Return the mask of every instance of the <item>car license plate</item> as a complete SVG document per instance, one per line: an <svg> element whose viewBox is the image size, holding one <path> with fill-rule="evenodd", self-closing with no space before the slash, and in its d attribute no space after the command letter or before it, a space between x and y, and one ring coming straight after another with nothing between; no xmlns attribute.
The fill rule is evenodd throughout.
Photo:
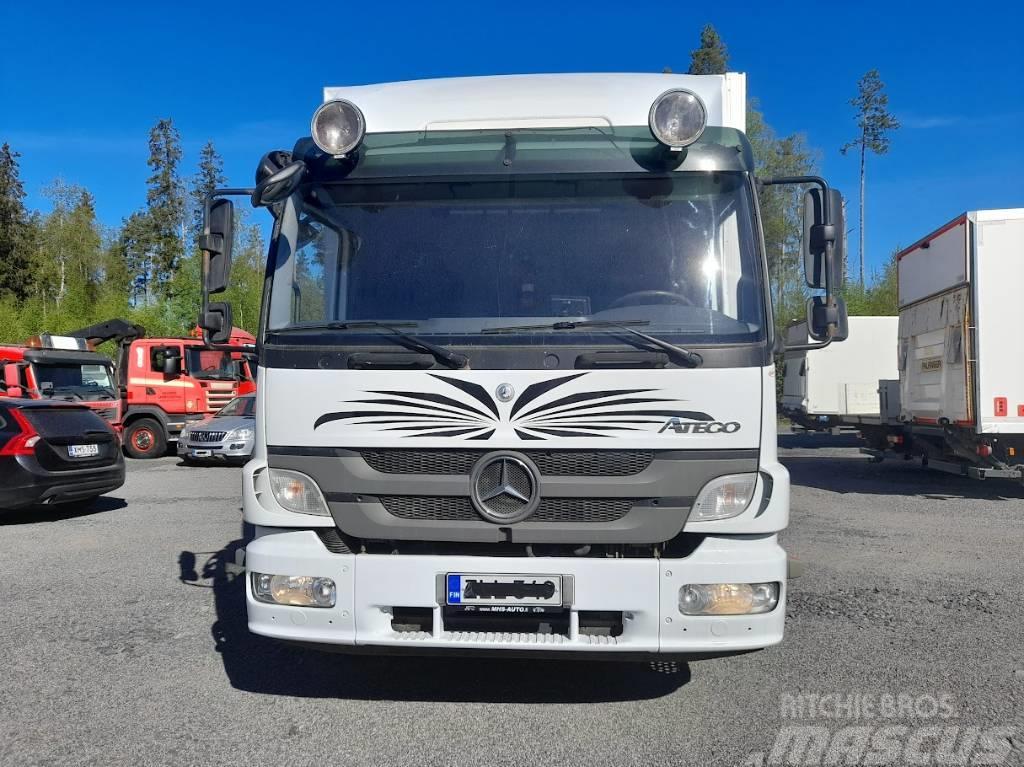
<svg viewBox="0 0 1024 767"><path fill-rule="evenodd" d="M84 457L97 456L99 452L99 446L96 444L85 444L83 445L69 445L67 448L69 457Z"/></svg>
<svg viewBox="0 0 1024 767"><path fill-rule="evenodd" d="M562 575L525 575L448 573L446 577L446 603L450 606L524 606L561 607L563 603Z"/></svg>
<svg viewBox="0 0 1024 767"><path fill-rule="evenodd" d="M212 455L212 451L208 449L192 449L191 452L191 456L196 458L209 457Z"/></svg>

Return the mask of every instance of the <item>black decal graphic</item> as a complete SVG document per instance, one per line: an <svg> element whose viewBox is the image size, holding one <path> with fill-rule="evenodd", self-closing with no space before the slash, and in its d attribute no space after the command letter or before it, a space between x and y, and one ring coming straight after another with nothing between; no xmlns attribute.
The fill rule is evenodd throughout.
<svg viewBox="0 0 1024 767"><path fill-rule="evenodd" d="M511 404L508 416L503 417L498 403L482 385L450 376L430 374L433 378L453 388L452 396L437 393L399 390L372 390L364 393L373 396L344 403L359 408L325 414L316 419L313 429L338 421L367 426L405 438L424 437L458 437L475 441L488 441L502 423L510 425L522 441L543 441L551 437L565 437L609 439L623 432L651 432L651 426L662 424L659 434L669 430L676 433L712 433L715 429L729 434L740 426L729 421L723 428L706 412L674 409L678 399L656 395L663 393L655 389L618 389L576 392L545 402L540 401L546 395L589 374L579 373L530 384ZM456 399L457 393L468 397L469 401ZM639 405L643 409L627 409Z"/></svg>

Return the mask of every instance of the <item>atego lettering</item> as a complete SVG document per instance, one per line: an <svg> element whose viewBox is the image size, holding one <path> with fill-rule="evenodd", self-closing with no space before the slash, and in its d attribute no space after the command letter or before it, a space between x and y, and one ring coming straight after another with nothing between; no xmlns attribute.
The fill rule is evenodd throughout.
<svg viewBox="0 0 1024 767"><path fill-rule="evenodd" d="M671 417L659 430L659 434L669 430L679 434L717 434L721 433L728 434L734 433L740 430L741 424L735 421L725 422L714 421L706 422L700 422L684 421L676 417Z"/></svg>

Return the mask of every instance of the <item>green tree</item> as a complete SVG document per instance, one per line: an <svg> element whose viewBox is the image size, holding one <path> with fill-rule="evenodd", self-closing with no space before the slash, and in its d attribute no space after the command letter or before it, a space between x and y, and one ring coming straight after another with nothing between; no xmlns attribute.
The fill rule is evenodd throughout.
<svg viewBox="0 0 1024 767"><path fill-rule="evenodd" d="M844 294L848 312L852 316L893 316L898 314L897 262L896 255L901 249L897 248L892 254L881 271L873 274L866 285L855 284L848 286Z"/></svg>
<svg viewBox="0 0 1024 767"><path fill-rule="evenodd" d="M701 31L700 40L700 47L691 52L691 62L688 73L694 75L723 74L727 71L728 59L728 50L713 25L707 23Z"/></svg>
<svg viewBox="0 0 1024 767"><path fill-rule="evenodd" d="M223 161L212 141L207 141L201 150L197 172L192 178L190 187L191 207L191 232L193 248L195 251L198 238L202 231L204 203L209 194L215 189L224 185L226 180L223 170Z"/></svg>
<svg viewBox="0 0 1024 767"><path fill-rule="evenodd" d="M12 150L7 142L0 146L0 296L9 296L17 300L23 299L28 295L32 276L30 261L31 223L23 203L25 192L19 174L18 158L20 154Z"/></svg>
<svg viewBox="0 0 1024 767"><path fill-rule="evenodd" d="M851 149L859 149L860 159L859 242L860 283L862 288L865 283L865 173L866 155L868 151L878 155L886 154L890 146L889 132L899 129L900 125L895 116L888 112L888 96L877 69L872 69L863 75L858 84L858 94L849 102L856 110L859 133L856 138L846 143L840 150L845 156Z"/></svg>
<svg viewBox="0 0 1024 767"><path fill-rule="evenodd" d="M150 131L149 142L150 155L147 163L152 173L148 178L147 207L143 229L145 243L150 254L149 264L151 271L147 278L147 284L152 283L151 292L161 298L167 297L168 288L185 250L186 231L185 226L185 190L179 174L179 166L182 156L180 136L171 119L160 119Z"/></svg>
<svg viewBox="0 0 1024 767"><path fill-rule="evenodd" d="M760 187L758 192L762 226L770 278L772 282L776 324L780 331L795 317L803 315L805 299L800 253L802 230L802 192L794 187L782 186ZM808 146L802 133L779 138L767 123L755 100L751 100L747 106L747 136L754 154L756 174L760 177L804 175L814 172L816 167L816 152Z"/></svg>
<svg viewBox="0 0 1024 767"><path fill-rule="evenodd" d="M39 329L57 333L68 330L92 319L103 269L103 255L101 235L96 218L93 198L86 190L58 179L46 189L46 195L52 204L52 211L44 216L40 224L32 268L35 275L32 300L26 310L40 318L42 325Z"/></svg>

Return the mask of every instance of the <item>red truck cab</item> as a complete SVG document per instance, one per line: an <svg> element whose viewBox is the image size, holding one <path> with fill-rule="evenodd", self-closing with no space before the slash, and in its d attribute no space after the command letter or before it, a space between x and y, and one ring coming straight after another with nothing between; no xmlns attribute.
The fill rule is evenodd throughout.
<svg viewBox="0 0 1024 767"><path fill-rule="evenodd" d="M229 350L212 349L206 346L198 329L190 337L170 338L148 338L142 326L120 319L113 319L71 332L72 339L92 348L106 342L117 344L113 366L118 394L125 452L133 458L155 458L165 454L169 443L174 441L188 422L202 419L216 412L235 397L255 390L254 376L246 352L254 347L255 338L244 330L233 328Z"/></svg>
<svg viewBox="0 0 1024 767"><path fill-rule="evenodd" d="M122 402L118 389L113 364L109 358L90 349L82 339L44 334L32 338L24 345L0 345L0 396L64 400L89 407L120 431L122 423Z"/></svg>

